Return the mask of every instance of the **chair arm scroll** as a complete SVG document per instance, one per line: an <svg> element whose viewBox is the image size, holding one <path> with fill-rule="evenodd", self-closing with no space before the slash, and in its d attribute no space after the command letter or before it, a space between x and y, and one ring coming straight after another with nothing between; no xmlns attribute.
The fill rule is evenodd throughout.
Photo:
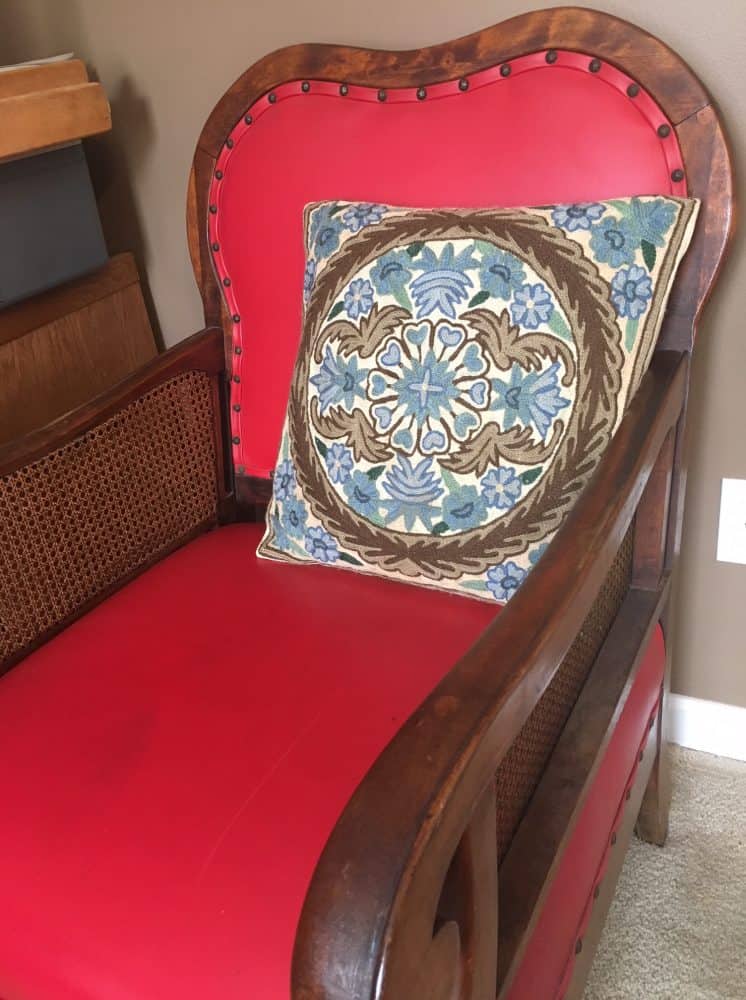
<svg viewBox="0 0 746 1000"><path fill-rule="evenodd" d="M515 596L397 734L364 779L339 820L320 859L307 896L296 939L293 969L294 1000L397 1000L416 995L423 968L450 955L458 970L444 976L444 986L457 992L432 991L432 997L495 998L495 981L476 977L469 983L462 978L468 968L489 969L489 956L473 950L486 945L474 929L494 921L498 902L468 888L457 930L435 933L445 877L480 823L480 807L502 759L557 670L583 622L631 522L664 442L680 417L685 397L689 357L675 352L658 352L599 467L542 559ZM496 884L496 855L478 862ZM485 946L497 950L495 937ZM437 959L430 950L438 940Z"/></svg>

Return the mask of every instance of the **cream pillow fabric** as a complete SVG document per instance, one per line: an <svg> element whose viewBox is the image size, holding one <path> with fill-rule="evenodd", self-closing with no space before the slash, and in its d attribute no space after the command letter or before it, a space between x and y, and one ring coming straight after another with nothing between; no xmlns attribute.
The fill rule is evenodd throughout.
<svg viewBox="0 0 746 1000"><path fill-rule="evenodd" d="M699 203L667 197L638 197L591 203L511 210L414 210L363 203L320 203L306 209L306 300L304 324L260 556L297 563L316 562L499 601L508 600L537 561L595 469L649 363L677 266L690 241Z"/></svg>

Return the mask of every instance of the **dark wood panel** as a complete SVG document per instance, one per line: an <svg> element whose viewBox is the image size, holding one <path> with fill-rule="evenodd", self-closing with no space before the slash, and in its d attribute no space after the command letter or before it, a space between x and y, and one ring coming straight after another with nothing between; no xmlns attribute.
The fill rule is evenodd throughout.
<svg viewBox="0 0 746 1000"><path fill-rule="evenodd" d="M114 258L100 271L0 313L0 443L9 441L45 424L80 405L121 380L153 358L157 351L133 259L129 253Z"/></svg>

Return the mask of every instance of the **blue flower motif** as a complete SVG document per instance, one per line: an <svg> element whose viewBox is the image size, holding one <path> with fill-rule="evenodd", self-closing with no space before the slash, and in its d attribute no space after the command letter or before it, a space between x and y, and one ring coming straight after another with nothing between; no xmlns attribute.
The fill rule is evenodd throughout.
<svg viewBox="0 0 746 1000"><path fill-rule="evenodd" d="M412 276L411 259L406 251L392 251L379 258L371 269L370 276L376 291L380 294L389 294L400 298Z"/></svg>
<svg viewBox="0 0 746 1000"><path fill-rule="evenodd" d="M382 487L392 500L382 500L381 503L386 511L386 519L389 524L399 517L403 517L406 531L411 531L418 519L422 522L428 531L432 531L433 519L440 514L439 507L433 505L444 491L431 467L432 458L425 458L414 467L407 457L399 455L397 465L387 473Z"/></svg>
<svg viewBox="0 0 746 1000"><path fill-rule="evenodd" d="M335 442L328 448L325 460L329 476L332 482L343 483L349 479L354 464L352 454L350 449L339 443Z"/></svg>
<svg viewBox="0 0 746 1000"><path fill-rule="evenodd" d="M557 374L560 363L556 362L543 372L535 373L525 373L518 363L512 366L509 383L497 378L491 381L495 396L491 409L505 412L502 430L507 430L517 421L524 426L534 425L542 438L546 436L556 415L569 404L569 400L561 396Z"/></svg>
<svg viewBox="0 0 746 1000"><path fill-rule="evenodd" d="M534 285L526 284L515 292L514 300L511 304L511 312L514 324L522 325L526 330L536 330L543 323L548 322L554 310L553 304L549 293L543 284L539 283Z"/></svg>
<svg viewBox="0 0 746 1000"><path fill-rule="evenodd" d="M475 487L467 485L452 491L446 496L443 502L442 516L450 529L464 530L478 526L485 520L487 513L484 501Z"/></svg>
<svg viewBox="0 0 746 1000"><path fill-rule="evenodd" d="M652 297L652 284L650 276L643 268L635 266L618 271L611 283L611 299L617 312L621 316L636 319L646 310L648 303Z"/></svg>
<svg viewBox="0 0 746 1000"><path fill-rule="evenodd" d="M320 410L322 414L331 406L342 403L347 410L352 410L356 398L365 398L361 386L368 374L368 370L359 368L357 355L352 355L348 361L333 355L331 348L328 344L323 362L318 373L310 378L310 383L318 388Z"/></svg>
<svg viewBox="0 0 746 1000"><path fill-rule="evenodd" d="M527 576L527 572L511 560L500 565L491 568L487 574L487 586L495 599L504 602L510 599Z"/></svg>
<svg viewBox="0 0 746 1000"><path fill-rule="evenodd" d="M489 507L505 510L509 509L515 505L522 493L523 485L514 468L506 466L491 470L482 479L480 484L485 504Z"/></svg>
<svg viewBox="0 0 746 1000"><path fill-rule="evenodd" d="M591 229L591 223L599 220L606 210L605 206L599 203L591 202L583 202L556 206L552 213L552 220L555 225L564 229L569 232Z"/></svg>
<svg viewBox="0 0 746 1000"><path fill-rule="evenodd" d="M332 563L338 560L340 554L336 540L322 527L310 527L305 533L305 537L304 542L306 551L315 559L323 563Z"/></svg>
<svg viewBox="0 0 746 1000"><path fill-rule="evenodd" d="M367 474L359 470L355 470L345 483L344 492L352 509L362 516L368 518L378 514L380 499L375 481L371 480Z"/></svg>
<svg viewBox="0 0 746 1000"><path fill-rule="evenodd" d="M418 425L422 425L429 419L438 419L441 410L449 410L451 401L459 397L459 391L454 382L456 372L446 359L439 362L433 351L428 351L422 361L412 357L411 364L402 367L402 375L394 382L392 387L405 411L406 415L414 417Z"/></svg>
<svg viewBox="0 0 746 1000"><path fill-rule="evenodd" d="M542 543L529 553L529 561L533 567L537 564L548 548L548 543Z"/></svg>
<svg viewBox="0 0 746 1000"><path fill-rule="evenodd" d="M632 198L630 205L630 211L629 220L640 241L644 240L659 248L665 246L665 235L673 223L676 213L675 205L670 202L662 199L644 200L637 198Z"/></svg>
<svg viewBox="0 0 746 1000"><path fill-rule="evenodd" d="M290 539L285 527L282 522L281 517L277 514L273 514L271 518L271 525L274 536L273 542L275 547L281 550L288 551L291 547Z"/></svg>
<svg viewBox="0 0 746 1000"><path fill-rule="evenodd" d="M317 260L323 260L338 249L342 227L341 221L331 214L335 206L331 205L323 205L313 210L309 232L309 241Z"/></svg>
<svg viewBox="0 0 746 1000"><path fill-rule="evenodd" d="M431 247L425 246L412 265L413 269L423 271L421 275L412 282L410 288L417 311L416 318L420 319L437 310L452 319L456 318L455 305L467 299L474 282L464 271L479 268L479 263L473 256L473 245L468 246L456 256L452 242L447 244L438 256Z"/></svg>
<svg viewBox="0 0 746 1000"><path fill-rule="evenodd" d="M276 468L273 479L273 493L276 499L281 500L286 500L294 495L297 483L295 471L292 462L288 460L284 460Z"/></svg>
<svg viewBox="0 0 746 1000"><path fill-rule="evenodd" d="M309 258L306 263L304 273L304 281L303 285L304 295L304 301L308 301L312 291L315 279L316 271L316 263L314 259Z"/></svg>
<svg viewBox="0 0 746 1000"><path fill-rule="evenodd" d="M597 261L601 263L607 263L614 268L633 263L639 240L638 234L628 220L608 216L593 227L590 240L590 247L594 254Z"/></svg>
<svg viewBox="0 0 746 1000"><path fill-rule="evenodd" d="M351 282L344 296L344 306L348 316L352 319L356 319L362 315L367 315L370 311L373 305L374 295L373 287L368 279L356 279Z"/></svg>
<svg viewBox="0 0 746 1000"><path fill-rule="evenodd" d="M386 206L370 203L360 203L349 206L343 215L343 220L345 224L354 234L365 226L380 222L386 211Z"/></svg>
<svg viewBox="0 0 746 1000"><path fill-rule="evenodd" d="M308 514L304 504L299 500L295 498L288 498L282 506L280 515L282 528L290 538L302 538L304 533Z"/></svg>
<svg viewBox="0 0 746 1000"><path fill-rule="evenodd" d="M496 250L491 253L485 254L482 258L479 275L481 287L495 297L508 300L512 292L521 288L525 281L525 270L522 263L513 255L507 252Z"/></svg>

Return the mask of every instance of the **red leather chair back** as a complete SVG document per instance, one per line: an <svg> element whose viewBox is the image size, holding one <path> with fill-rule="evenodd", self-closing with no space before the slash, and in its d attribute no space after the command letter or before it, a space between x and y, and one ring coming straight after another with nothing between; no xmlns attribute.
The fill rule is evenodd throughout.
<svg viewBox="0 0 746 1000"><path fill-rule="evenodd" d="M551 50L531 53L447 82L386 90L301 77L276 86L246 108L225 139L214 162L206 209L210 257L224 297L224 319L232 347L231 423L234 464L239 475L267 478L274 467L302 319L303 244L302 217L306 203L326 199L360 200L412 206L510 206L593 200L635 194L687 194L682 158L675 129L654 99L630 77L591 53Z"/></svg>

